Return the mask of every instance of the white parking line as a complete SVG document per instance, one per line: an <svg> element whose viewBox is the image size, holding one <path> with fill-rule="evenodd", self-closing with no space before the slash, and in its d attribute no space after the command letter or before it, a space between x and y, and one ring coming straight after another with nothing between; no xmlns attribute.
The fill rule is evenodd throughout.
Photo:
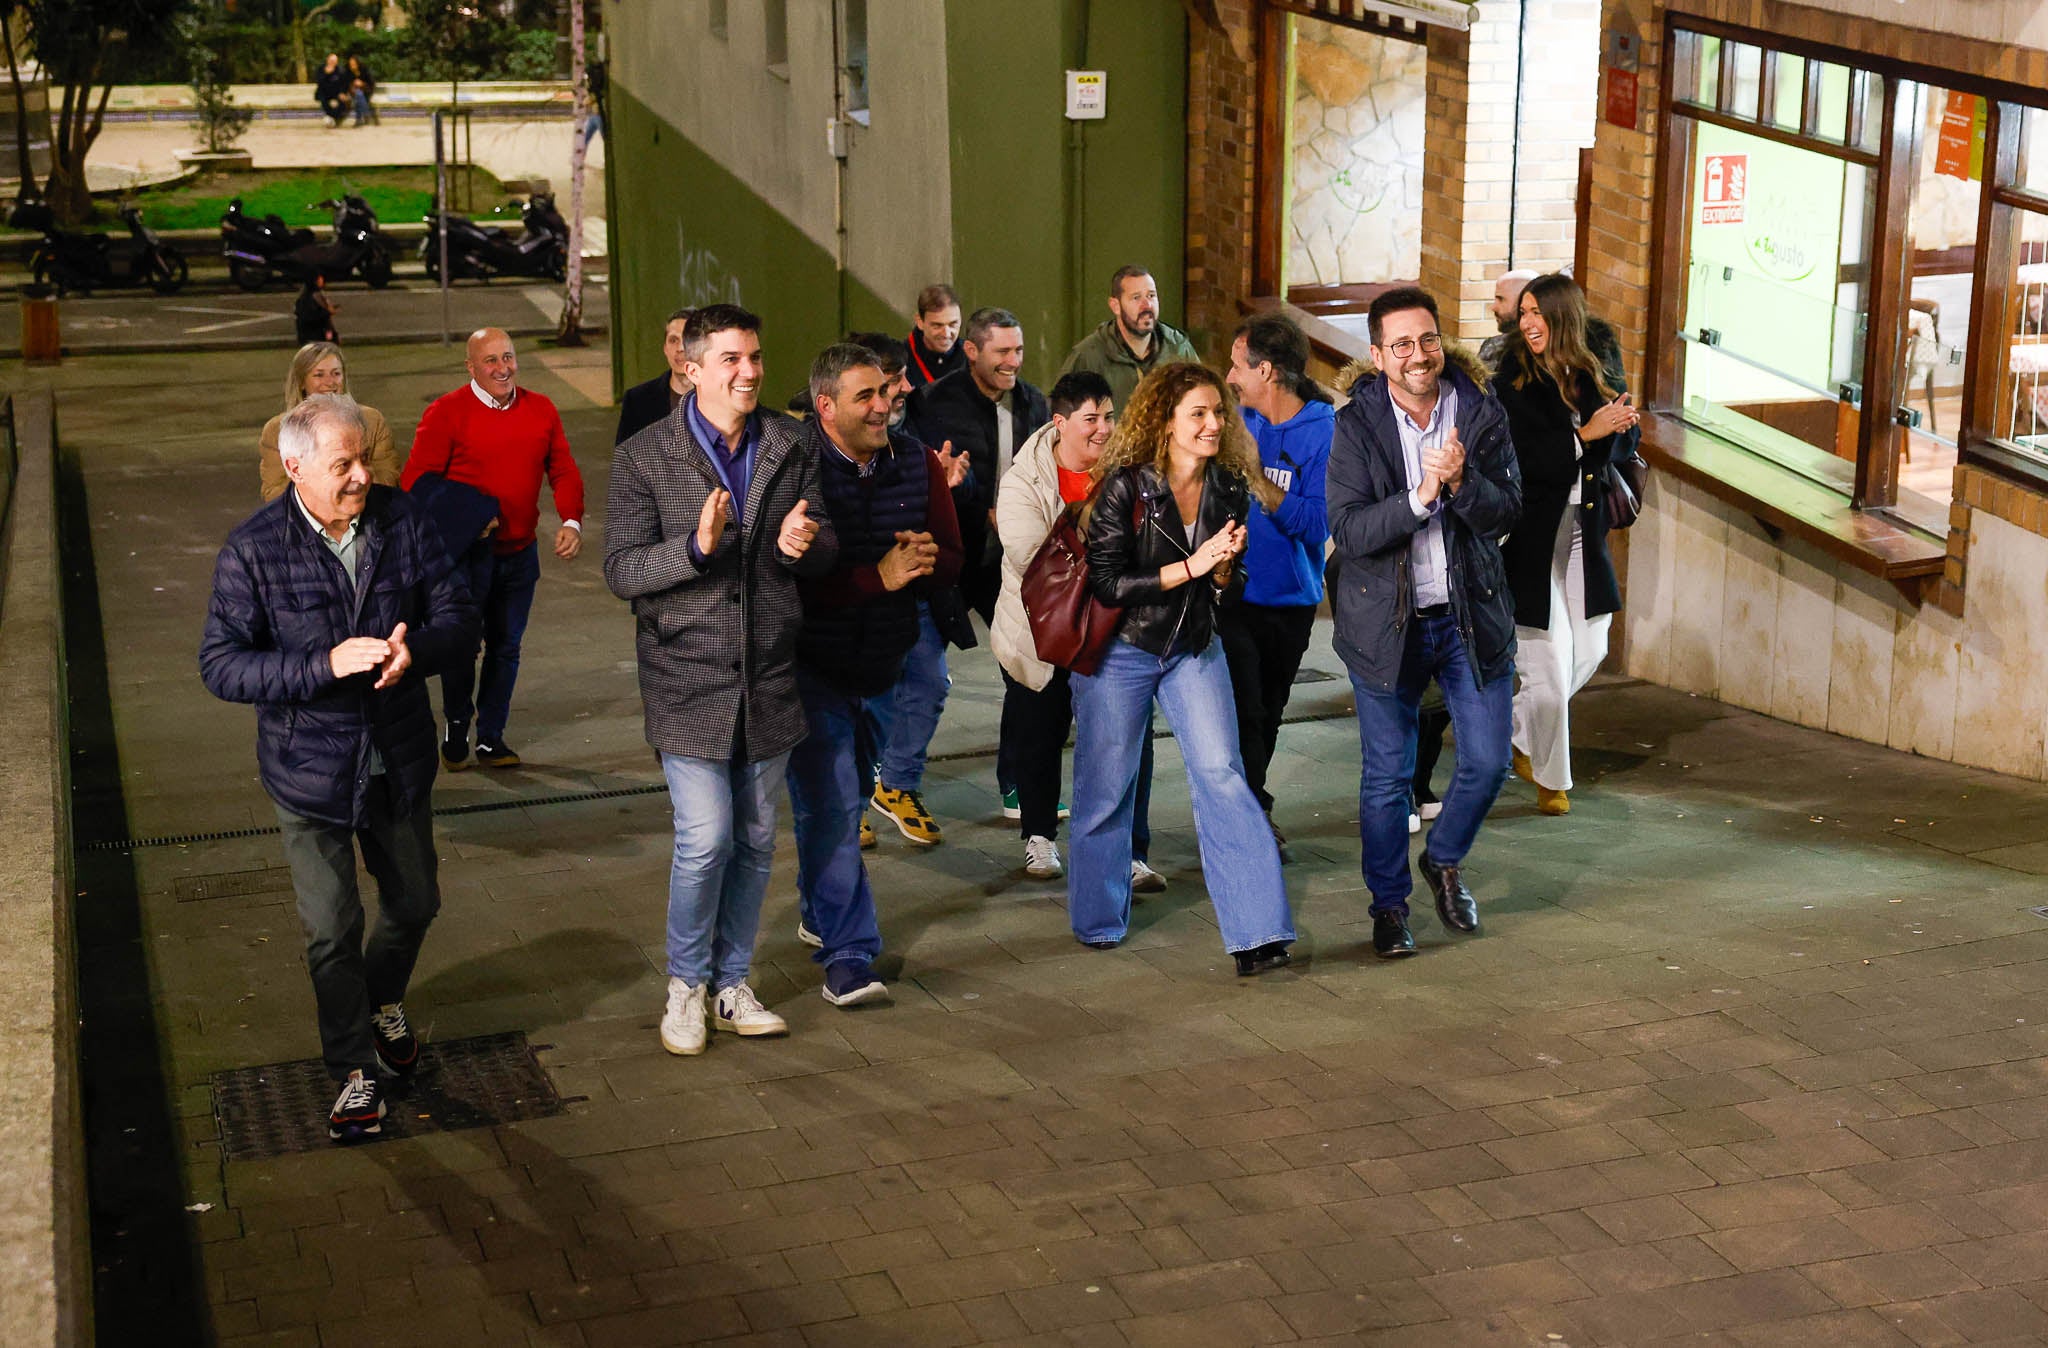
<svg viewBox="0 0 2048 1348"><path fill-rule="evenodd" d="M195 335L267 322L291 320L292 314L264 314L231 321L198 326L185 329L186 335Z"/></svg>

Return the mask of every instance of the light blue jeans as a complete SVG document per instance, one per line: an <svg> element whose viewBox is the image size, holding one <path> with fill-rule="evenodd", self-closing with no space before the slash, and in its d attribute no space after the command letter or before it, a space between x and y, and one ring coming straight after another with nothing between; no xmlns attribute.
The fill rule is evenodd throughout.
<svg viewBox="0 0 2048 1348"><path fill-rule="evenodd" d="M881 785L896 791L920 792L929 746L941 718L951 685L946 656L946 643L933 622L927 602L918 601L920 633L892 690L866 700L863 713L877 763ZM865 795L872 795L873 784L864 766Z"/></svg>
<svg viewBox="0 0 2048 1348"><path fill-rule="evenodd" d="M788 754L753 763L736 763L664 753L660 756L671 799L675 832L667 920L668 973L695 986L711 980L716 991L747 981L774 849L776 818L775 790L783 775Z"/></svg>
<svg viewBox="0 0 2048 1348"><path fill-rule="evenodd" d="M1083 942L1120 941L1127 933L1131 904L1131 832L1143 742L1154 697L1165 714L1185 762L1205 880L1226 950L1237 952L1296 938L1279 856L1267 819L1246 781L1238 750L1235 704L1221 642L1213 640L1200 654L1179 654L1164 660L1118 639L1093 676L1072 675L1076 730L1068 896L1071 929Z"/></svg>

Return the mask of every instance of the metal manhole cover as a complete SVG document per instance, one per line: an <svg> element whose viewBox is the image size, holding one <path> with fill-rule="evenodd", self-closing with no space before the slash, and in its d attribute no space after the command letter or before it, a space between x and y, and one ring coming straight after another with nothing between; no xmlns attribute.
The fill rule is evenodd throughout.
<svg viewBox="0 0 2048 1348"><path fill-rule="evenodd" d="M179 877L173 886L177 902L188 902L233 897L241 897L289 891L293 888L289 867L266 867L249 870L194 876Z"/></svg>
<svg viewBox="0 0 2048 1348"><path fill-rule="evenodd" d="M388 1110L380 1136L386 1139L488 1126L560 1114L565 1107L522 1032L423 1043L420 1066L411 1082L388 1082ZM229 1160L254 1160L323 1149L334 1145L327 1136L327 1115L337 1091L320 1060L305 1060L215 1073L211 1080L214 1112L223 1155Z"/></svg>

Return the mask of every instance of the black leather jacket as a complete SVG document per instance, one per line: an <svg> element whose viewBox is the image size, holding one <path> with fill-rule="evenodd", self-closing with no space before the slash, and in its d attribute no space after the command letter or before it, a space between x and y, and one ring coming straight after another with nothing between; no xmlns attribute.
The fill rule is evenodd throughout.
<svg viewBox="0 0 2048 1348"><path fill-rule="evenodd" d="M1222 586L1205 576L1167 591L1161 587L1158 573L1169 564L1186 560L1195 548L1231 521L1244 522L1251 504L1247 484L1237 475L1213 468L1205 477L1194 538L1190 544L1173 493L1159 473L1149 465L1123 469L1103 481L1094 501L1086 544L1090 583L1098 601L1125 610L1117 635L1124 641L1159 656L1204 651L1215 633L1217 605L1241 593L1245 579L1240 557Z"/></svg>

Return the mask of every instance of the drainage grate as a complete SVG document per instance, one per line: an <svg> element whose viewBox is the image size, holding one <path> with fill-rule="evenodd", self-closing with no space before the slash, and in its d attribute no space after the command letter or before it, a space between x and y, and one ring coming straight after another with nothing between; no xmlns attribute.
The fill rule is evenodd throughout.
<svg viewBox="0 0 2048 1348"><path fill-rule="evenodd" d="M509 1033L422 1044L421 1064L411 1082L386 1081L388 1108L381 1135L385 1139L487 1126L560 1114L564 1106L522 1032ZM332 1147L325 1124L337 1090L320 1060L308 1060L215 1073L212 1078L214 1113L223 1154L227 1160L258 1160Z"/></svg>
<svg viewBox="0 0 2048 1348"><path fill-rule="evenodd" d="M249 870L177 878L174 889L177 902L190 902L232 897L242 897L290 891L293 885L289 867L268 867Z"/></svg>

